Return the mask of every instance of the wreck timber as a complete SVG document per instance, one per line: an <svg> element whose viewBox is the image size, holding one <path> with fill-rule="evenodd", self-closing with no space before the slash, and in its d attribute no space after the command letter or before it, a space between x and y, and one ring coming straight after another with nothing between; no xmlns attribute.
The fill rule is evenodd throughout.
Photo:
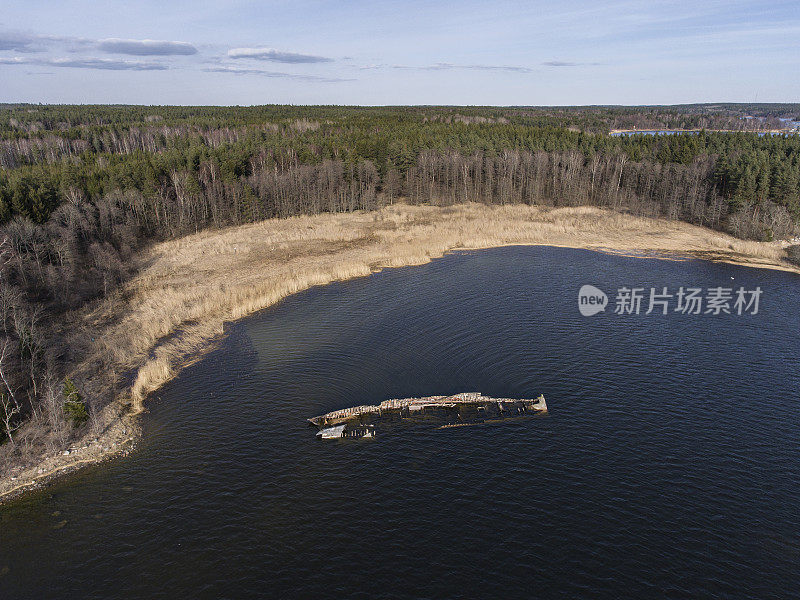
<svg viewBox="0 0 800 600"><path fill-rule="evenodd" d="M334 411L308 419L309 424L319 428L329 428L341 425L360 423L365 420L394 414L405 417L423 414L427 411L444 409L452 411L463 409L475 409L479 411L490 410L506 415L547 413L547 406L543 394L534 399L489 398L478 392L469 392L447 396L432 396L428 397L386 400L377 405L364 405Z"/></svg>
<svg viewBox="0 0 800 600"><path fill-rule="evenodd" d="M352 438L375 438L375 429L374 425L362 425L342 424L335 426L320 429L316 434L317 439Z"/></svg>

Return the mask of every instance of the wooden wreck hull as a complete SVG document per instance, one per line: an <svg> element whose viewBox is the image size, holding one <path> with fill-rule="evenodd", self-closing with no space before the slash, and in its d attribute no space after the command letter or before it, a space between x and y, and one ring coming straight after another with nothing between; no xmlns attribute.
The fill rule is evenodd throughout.
<svg viewBox="0 0 800 600"><path fill-rule="evenodd" d="M432 396L428 397L386 400L378 405L363 405L334 411L308 419L309 424L322 429L350 423L361 423L374 418L398 417L402 418L449 412L460 414L464 411L484 412L488 415L512 416L516 415L547 412L547 406L543 394L535 399L515 399L486 397L477 392L472 392L445 396Z"/></svg>

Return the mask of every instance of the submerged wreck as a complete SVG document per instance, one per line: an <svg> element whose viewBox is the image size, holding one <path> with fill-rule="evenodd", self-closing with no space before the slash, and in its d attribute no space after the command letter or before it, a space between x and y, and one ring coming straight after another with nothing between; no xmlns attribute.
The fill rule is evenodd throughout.
<svg viewBox="0 0 800 600"><path fill-rule="evenodd" d="M489 398L478 392L467 392L448 396L432 396L428 397L386 400L377 405L363 405L334 411L308 419L309 425L318 427L317 438L322 439L375 437L376 425L392 426L411 421L441 421L441 428L475 424L515 417L548 413L544 395L534 399Z"/></svg>

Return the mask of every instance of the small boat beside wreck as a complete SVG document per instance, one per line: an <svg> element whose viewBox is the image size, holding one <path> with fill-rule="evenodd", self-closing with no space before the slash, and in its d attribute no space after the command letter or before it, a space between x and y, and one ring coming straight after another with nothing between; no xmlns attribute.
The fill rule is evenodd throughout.
<svg viewBox="0 0 800 600"><path fill-rule="evenodd" d="M375 438L375 429L374 425L354 426L346 424L336 426L324 428L319 430L315 436L319 439L357 438Z"/></svg>
<svg viewBox="0 0 800 600"><path fill-rule="evenodd" d="M316 437L320 439L375 437L375 422L394 422L417 418L422 419L429 417L445 419L453 425L485 422L486 420L547 413L547 405L543 394L535 399L492 398L484 396L479 392L468 392L447 396L436 396L386 400L377 405L363 405L334 411L308 419L308 424L319 428Z"/></svg>

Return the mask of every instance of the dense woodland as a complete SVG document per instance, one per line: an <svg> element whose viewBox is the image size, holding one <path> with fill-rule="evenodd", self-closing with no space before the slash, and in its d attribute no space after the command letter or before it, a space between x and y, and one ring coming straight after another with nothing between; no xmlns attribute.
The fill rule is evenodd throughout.
<svg viewBox="0 0 800 600"><path fill-rule="evenodd" d="M398 200L444 205L462 202L543 204L555 206L592 205L692 222L760 241L797 236L800 219L800 135L774 132L800 119L800 105L717 105L666 107L484 108L464 107L189 107L0 105L0 322L0 434L8 453L20 452L14 433L26 420L37 425L54 449L88 421L96 406L82 397L80 387L64 377L70 352L52 331L59 315L108 294L131 273L131 256L145 244L209 228L301 214L375 209ZM614 129L697 129L693 134L611 136Z"/></svg>

